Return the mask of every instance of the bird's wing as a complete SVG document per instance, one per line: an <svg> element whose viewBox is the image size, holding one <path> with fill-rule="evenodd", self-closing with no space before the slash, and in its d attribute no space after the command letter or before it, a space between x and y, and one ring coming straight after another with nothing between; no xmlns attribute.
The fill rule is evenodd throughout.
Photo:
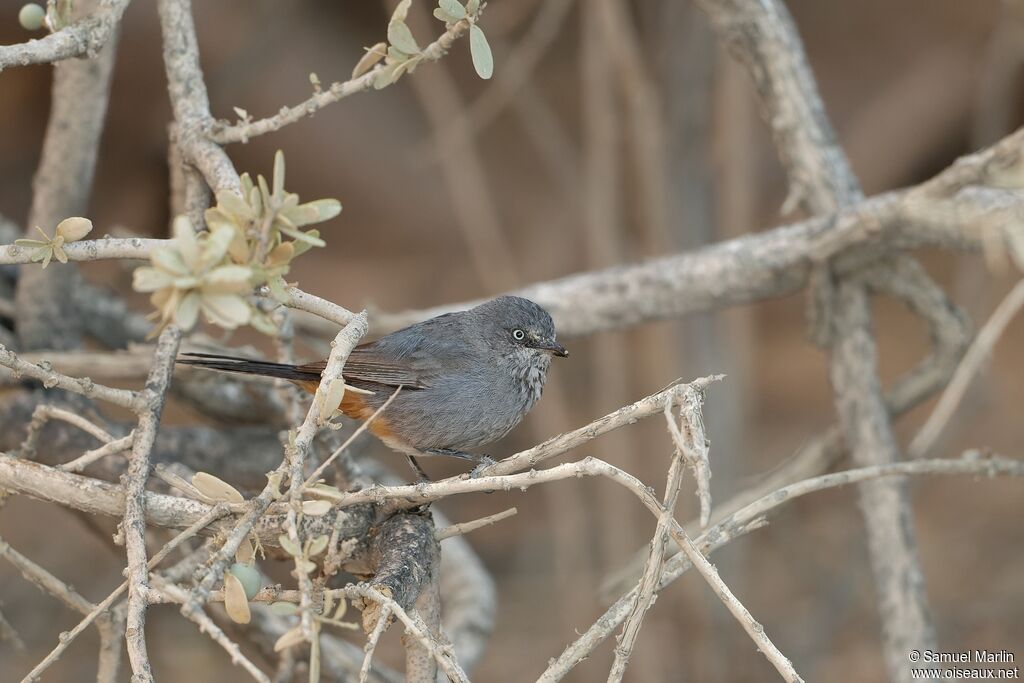
<svg viewBox="0 0 1024 683"><path fill-rule="evenodd" d="M412 326L386 336L378 340L362 344L353 349L344 366L343 375L345 379L396 387L400 385L409 388L421 389L429 387L438 374L458 361L465 352L457 325L457 314L447 314ZM302 370L321 372L325 366L326 360L301 366Z"/></svg>

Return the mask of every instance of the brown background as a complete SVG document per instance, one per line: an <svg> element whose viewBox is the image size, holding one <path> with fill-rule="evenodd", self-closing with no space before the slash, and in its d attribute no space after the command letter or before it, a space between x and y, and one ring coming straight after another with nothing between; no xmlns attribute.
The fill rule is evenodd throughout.
<svg viewBox="0 0 1024 683"><path fill-rule="evenodd" d="M434 130L409 79L383 92L360 94L275 134L227 150L239 169L268 173L275 148L287 153L289 188L307 198L338 197L345 211L323 229L329 247L303 256L291 273L304 288L348 307L415 308L499 293L494 274L475 266L468 246L479 226L461 224L432 143ZM580 23L589 3L578 1L531 79L534 98L554 113L569 157L537 145L517 111L506 108L476 139L504 248L497 254L519 285L662 253L652 244L690 245L778 225L786 183L742 72L725 55L705 50L715 67L709 129L700 134L709 144L711 232L670 213L670 233L652 237L641 223L642 195L629 160L630 130L620 110L618 152L625 161L614 185L623 193L610 252L586 246L594 240L583 179ZM1020 122L1020 74L1013 57L992 49L997 30L1012 32L1011 15L997 2L946 0L798 0L790 3L832 120L867 193L915 183ZM713 492L722 500L787 458L834 419L823 354L804 337L803 298L796 296L702 318L567 341L573 357L555 365L547 395L520 429L492 450L497 457L592 419L681 378L724 370L730 377L711 391L706 425L712 438ZM498 627L474 681L529 681L603 610L597 586L649 538L654 523L629 496L608 483L575 480L515 493L460 498L440 506L458 521L517 505L520 515L469 537L498 582ZM808 680L881 680L879 630L861 522L852 491L831 491L791 503L764 529L734 543L713 558L728 583ZM928 480L914 484L916 524L939 640L945 649L1006 648L1024 658L1024 538L1019 481ZM308 95L310 70L325 82L345 78L364 47L382 39L387 15L375 2L205 1L195 7L202 57L215 115L232 118L232 105L263 117ZM167 103L154 4L139 0L126 13L90 216L102 233L124 228L158 237L167 233ZM770 681L775 673L699 579L690 574L665 592L645 621L628 681ZM0 514L0 536L98 601L118 582L122 561L53 507L14 499ZM1015 322L937 452L945 456L976 446L1020 456L1024 324ZM47 114L50 69L32 66L0 73L0 214L24 221ZM22 676L77 619L0 563L0 604L30 647L22 656L0 644L0 681ZM196 682L246 679L210 642L168 608L152 612L150 642L158 679ZM461 107L501 80L503 61L528 34L540 1L494 0L482 21L495 49L496 79L487 85L475 78L464 43L439 64L423 66L413 77L433 89L443 69L456 81ZM662 103L688 101L664 68L666 51L693 49L708 32L702 15L681 13L696 24L664 30L661 2L641 0L632 8ZM979 323L1010 284L1012 275L987 272L977 257L928 254L924 263ZM655 419L579 450L625 467L661 489L669 447L662 425ZM910 367L928 347L924 325L888 301L875 306L884 380ZM79 681L93 677L95 636L90 632L49 674L49 681ZM15 20L19 2L0 0L0 44L28 39ZM573 675L573 681L603 680L612 655L608 643ZM87 273L127 292L127 270L90 266ZM670 172L667 182L674 198L700 181ZM928 414L925 406L898 423L903 438ZM435 475L456 471L447 463L430 463ZM404 474L399 459L384 453L385 462ZM176 422L198 419L185 411L173 411ZM685 517L695 510L691 496L683 495Z"/></svg>

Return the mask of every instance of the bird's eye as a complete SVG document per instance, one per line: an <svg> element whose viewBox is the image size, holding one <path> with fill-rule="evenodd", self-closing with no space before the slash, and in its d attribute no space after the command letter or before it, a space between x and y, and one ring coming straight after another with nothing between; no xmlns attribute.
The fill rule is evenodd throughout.
<svg viewBox="0 0 1024 683"><path fill-rule="evenodd" d="M523 330L519 329L515 329L512 333L513 338L518 341L521 341L525 339L525 334Z"/></svg>

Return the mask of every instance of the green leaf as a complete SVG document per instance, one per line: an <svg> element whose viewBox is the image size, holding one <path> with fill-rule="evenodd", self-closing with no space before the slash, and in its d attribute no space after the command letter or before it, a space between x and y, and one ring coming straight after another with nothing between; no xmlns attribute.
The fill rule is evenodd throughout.
<svg viewBox="0 0 1024 683"><path fill-rule="evenodd" d="M31 247L35 248L44 247L50 247L50 240L44 241L29 239L23 239L16 239L15 242L16 245L24 247Z"/></svg>
<svg viewBox="0 0 1024 683"><path fill-rule="evenodd" d="M270 611L276 615L283 616L291 616L298 613L298 606L293 603L280 601L272 603L269 607ZM301 630L299 632L301 635Z"/></svg>
<svg viewBox="0 0 1024 683"><path fill-rule="evenodd" d="M310 241L297 241L294 243L294 256L297 257L308 251L315 246L320 246ZM318 230L315 229L307 231L304 235L308 238L319 239L320 234Z"/></svg>
<svg viewBox="0 0 1024 683"><path fill-rule="evenodd" d="M381 60L386 55L387 43L380 42L369 48L354 68L352 74L352 78L357 78L367 72Z"/></svg>
<svg viewBox="0 0 1024 683"><path fill-rule="evenodd" d="M284 197L285 163L283 152L278 149L275 154L273 173L273 198L277 201L281 201Z"/></svg>
<svg viewBox="0 0 1024 683"><path fill-rule="evenodd" d="M217 206L229 215L236 216L244 220L249 221L253 220L255 216L253 211L249 204L243 198L233 191L227 190L222 190L216 194Z"/></svg>
<svg viewBox="0 0 1024 683"><path fill-rule="evenodd" d="M246 172L241 174L240 179L242 190L242 195L248 197L254 186L252 181L251 176Z"/></svg>
<svg viewBox="0 0 1024 683"><path fill-rule="evenodd" d="M63 237L66 242L71 242L79 240L87 235L92 229L92 222L88 219L80 217L70 217L60 222L56 228L56 236Z"/></svg>
<svg viewBox="0 0 1024 683"><path fill-rule="evenodd" d="M453 17L456 22L466 17L466 8L457 0L439 0L439 9L449 16Z"/></svg>
<svg viewBox="0 0 1024 683"><path fill-rule="evenodd" d="M170 286L172 282L172 276L165 272L149 266L143 266L136 269L133 274L133 289L138 292L145 293L153 292L159 289Z"/></svg>
<svg viewBox="0 0 1024 683"><path fill-rule="evenodd" d="M179 276L185 276L190 274L190 270L186 266L179 253L169 248L157 248L151 254L151 262L158 268L166 272L172 273Z"/></svg>
<svg viewBox="0 0 1024 683"><path fill-rule="evenodd" d="M458 19L448 14L443 10L439 8L435 8L432 13L435 18L447 24L455 23Z"/></svg>
<svg viewBox="0 0 1024 683"><path fill-rule="evenodd" d="M314 557L320 554L326 550L329 541L329 537L326 535L320 535L313 539L308 548L308 557Z"/></svg>
<svg viewBox="0 0 1024 683"><path fill-rule="evenodd" d="M203 313L210 322L226 329L231 329L248 323L251 317L251 308L245 299L235 294L204 293L200 302Z"/></svg>
<svg viewBox="0 0 1024 683"><path fill-rule="evenodd" d="M200 306L200 297L198 292L193 291L183 298L177 306L173 314L175 322L185 331L190 330L195 324L197 320Z"/></svg>
<svg viewBox="0 0 1024 683"><path fill-rule="evenodd" d="M278 223L280 232L293 238L298 242L307 244L311 246L323 247L327 244L323 240L318 237L319 233L316 231L303 232L297 229L288 227L280 223ZM296 245L296 254L299 255L298 245Z"/></svg>
<svg viewBox="0 0 1024 683"><path fill-rule="evenodd" d="M270 317L262 313L254 312L250 321L251 326L258 331L268 336L276 336L280 332Z"/></svg>
<svg viewBox="0 0 1024 683"><path fill-rule="evenodd" d="M291 303L291 298L287 291L287 285L283 278L279 276L268 279L267 283L268 287L274 299L284 305Z"/></svg>
<svg viewBox="0 0 1024 683"><path fill-rule="evenodd" d="M392 14L391 21L403 21L406 19L412 0L401 0Z"/></svg>
<svg viewBox="0 0 1024 683"><path fill-rule="evenodd" d="M493 58L489 44L483 32L475 23L470 29L470 46L472 59L475 70L480 77L485 80L490 79L493 73Z"/></svg>
<svg viewBox="0 0 1024 683"><path fill-rule="evenodd" d="M480 6L480 0L468 0L466 6L467 13L472 16L475 16L479 12Z"/></svg>
<svg viewBox="0 0 1024 683"><path fill-rule="evenodd" d="M318 221L323 222L335 217L342 211L342 206L338 200L329 198L310 201L301 206L314 207L319 215Z"/></svg>
<svg viewBox="0 0 1024 683"><path fill-rule="evenodd" d="M280 534L278 540L280 545L286 552L294 557L301 557L301 549L291 540L289 536L285 534Z"/></svg>
<svg viewBox="0 0 1024 683"><path fill-rule="evenodd" d="M418 54L420 49L409 28L402 20L392 20L388 27L388 39L390 43L398 49L408 54Z"/></svg>

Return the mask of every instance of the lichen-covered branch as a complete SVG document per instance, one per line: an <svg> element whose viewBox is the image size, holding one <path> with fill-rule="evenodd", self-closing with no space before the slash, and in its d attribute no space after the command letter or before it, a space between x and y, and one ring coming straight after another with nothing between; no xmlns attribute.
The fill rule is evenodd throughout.
<svg viewBox="0 0 1024 683"><path fill-rule="evenodd" d="M100 0L93 11L86 16L63 28L40 39L34 39L20 44L0 46L0 71L11 66L26 66L32 64L50 63L77 57L94 58L115 33L122 15L131 0Z"/></svg>

